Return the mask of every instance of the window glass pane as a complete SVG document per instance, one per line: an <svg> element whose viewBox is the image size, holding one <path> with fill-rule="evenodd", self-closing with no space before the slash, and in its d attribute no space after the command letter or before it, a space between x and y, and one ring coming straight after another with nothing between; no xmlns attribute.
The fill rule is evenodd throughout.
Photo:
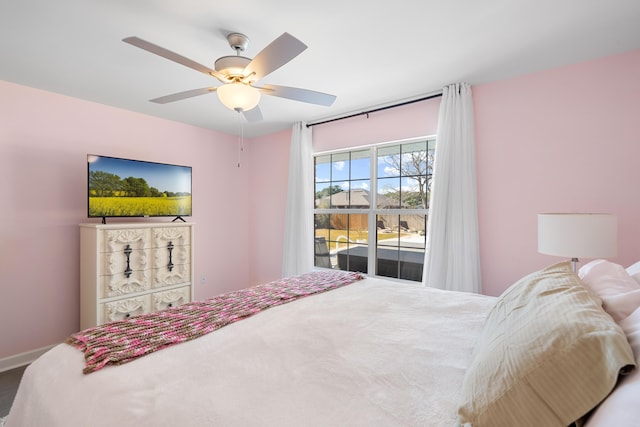
<svg viewBox="0 0 640 427"><path fill-rule="evenodd" d="M329 233L329 240L331 241L334 248L337 248L337 244L341 242L345 245L348 240L348 214L330 214Z"/></svg>
<svg viewBox="0 0 640 427"><path fill-rule="evenodd" d="M321 182L329 182L331 178L331 164L330 166L331 159L331 155L323 155L315 157L315 179L316 183Z"/></svg>
<svg viewBox="0 0 640 427"><path fill-rule="evenodd" d="M363 244L367 244L368 238L368 214L349 214L349 240L350 244L355 244L359 245Z"/></svg>
<svg viewBox="0 0 640 427"><path fill-rule="evenodd" d="M391 248L383 247L376 250L376 274L380 276L399 278L399 252L397 248Z"/></svg>
<svg viewBox="0 0 640 427"><path fill-rule="evenodd" d="M314 225L315 231L314 233L315 237L323 237L327 240L329 238L330 218L331 214L314 214Z"/></svg>
<svg viewBox="0 0 640 427"><path fill-rule="evenodd" d="M391 246L398 247L399 231L398 227L399 223L399 215L383 215L378 215L376 219L377 231L377 246Z"/></svg>
<svg viewBox="0 0 640 427"><path fill-rule="evenodd" d="M350 176L351 180L365 179L368 180L370 176L370 149L365 150L355 151L351 153L351 174Z"/></svg>
<svg viewBox="0 0 640 427"><path fill-rule="evenodd" d="M332 268L331 258L330 257L329 247L325 237L315 237L314 248L314 266L328 268Z"/></svg>
<svg viewBox="0 0 640 427"><path fill-rule="evenodd" d="M354 245L337 252L337 260L339 270L362 272L360 273L367 273L368 265L368 245Z"/></svg>
<svg viewBox="0 0 640 427"><path fill-rule="evenodd" d="M382 147L378 148L377 177L385 177L400 176L400 145L395 145L393 146Z"/></svg>
<svg viewBox="0 0 640 427"><path fill-rule="evenodd" d="M416 176L414 177L405 177L400 181L402 182L400 195L401 205L402 208L420 209L427 209L427 195L426 188L427 190L426 176Z"/></svg>
<svg viewBox="0 0 640 427"><path fill-rule="evenodd" d="M427 159L426 142L418 144L406 144L402 146L401 167L401 172L403 176L411 176L426 175Z"/></svg>
<svg viewBox="0 0 640 427"><path fill-rule="evenodd" d="M348 192L349 196L349 207L354 208L365 209L370 207L370 200L369 181L368 180L364 181L352 181L352 189Z"/></svg>
<svg viewBox="0 0 640 427"><path fill-rule="evenodd" d="M329 240L330 218L331 215L327 214L315 214L314 217L314 265L318 267L333 268L332 261L330 255L330 246L331 244Z"/></svg>
<svg viewBox="0 0 640 427"><path fill-rule="evenodd" d="M377 182L378 186L377 202L377 206L379 209L398 208L400 207L400 177L396 177L392 178L379 178Z"/></svg>
<svg viewBox="0 0 640 427"><path fill-rule="evenodd" d="M330 207L330 196L329 198L330 191L330 187L329 182L317 182L315 188L315 208L321 208L325 209Z"/></svg>
<svg viewBox="0 0 640 427"><path fill-rule="evenodd" d="M331 224L343 226L346 221L347 227L339 230L336 228L330 235L336 236L335 249L333 253L337 267L342 270L352 271L367 272L368 254L367 256L368 246L368 214L347 214L341 215L332 215L337 218Z"/></svg>
<svg viewBox="0 0 640 427"><path fill-rule="evenodd" d="M332 195L338 193L342 191L341 187L333 185L329 185L328 183L317 183L316 186L316 192L315 196L316 202L316 207L324 209L331 207Z"/></svg>
<svg viewBox="0 0 640 427"><path fill-rule="evenodd" d="M331 170L331 179L334 185L336 184L340 184L343 182L348 182L349 178L349 153L340 153L332 155Z"/></svg>
<svg viewBox="0 0 640 427"><path fill-rule="evenodd" d="M314 214L315 234L315 266L329 268L339 268L344 270L348 268L348 257L350 249L367 245L368 235L368 214ZM359 259L354 262L355 271L366 272L366 249L362 250L358 249ZM342 258L342 266L338 265L340 257ZM365 267L360 266L363 261Z"/></svg>
<svg viewBox="0 0 640 427"><path fill-rule="evenodd" d="M426 215L414 214L416 215L400 215L399 220L399 233L400 235L399 246L406 248L418 248L424 250L426 243Z"/></svg>

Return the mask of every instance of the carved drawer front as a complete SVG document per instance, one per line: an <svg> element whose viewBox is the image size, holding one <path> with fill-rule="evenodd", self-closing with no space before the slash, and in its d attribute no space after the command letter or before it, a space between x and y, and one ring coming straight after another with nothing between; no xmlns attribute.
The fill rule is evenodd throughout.
<svg viewBox="0 0 640 427"><path fill-rule="evenodd" d="M101 311L102 319L100 319L100 323L105 323L125 319L131 316L150 312L150 294L144 295L101 304Z"/></svg>
<svg viewBox="0 0 640 427"><path fill-rule="evenodd" d="M152 311L158 311L171 307L175 307L190 301L190 287L188 286L160 292L156 292L152 294Z"/></svg>
<svg viewBox="0 0 640 427"><path fill-rule="evenodd" d="M160 228L154 228L152 232L152 239L153 237L152 245L154 248L165 247L171 242L175 246L181 246L190 245L191 241L190 234L190 229L187 227L164 227Z"/></svg>
<svg viewBox="0 0 640 427"><path fill-rule="evenodd" d="M152 258L152 268L165 268L169 270L175 265L189 263L190 261L190 246L169 246L153 249Z"/></svg>
<svg viewBox="0 0 640 427"><path fill-rule="evenodd" d="M100 274L104 275L117 274L125 274L130 271L150 269L150 249L144 249L142 250L129 250L105 253L101 254L102 262L100 262Z"/></svg>
<svg viewBox="0 0 640 427"><path fill-rule="evenodd" d="M152 287L155 288L191 282L191 264L177 264L170 270L165 266L161 268L153 269Z"/></svg>
<svg viewBox="0 0 640 427"><path fill-rule="evenodd" d="M131 229L109 230L104 230L103 240L104 246L101 251L108 252L122 252L128 248L135 250L144 249L150 247L151 234L149 229Z"/></svg>
<svg viewBox="0 0 640 427"><path fill-rule="evenodd" d="M118 296L149 290L151 287L151 274L150 270L133 270L128 277L122 272L116 274L100 276L100 297L103 298Z"/></svg>

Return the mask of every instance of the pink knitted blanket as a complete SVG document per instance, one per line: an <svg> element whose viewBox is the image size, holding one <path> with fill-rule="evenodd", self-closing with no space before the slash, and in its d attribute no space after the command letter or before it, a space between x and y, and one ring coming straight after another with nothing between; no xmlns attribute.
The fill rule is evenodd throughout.
<svg viewBox="0 0 640 427"><path fill-rule="evenodd" d="M106 366L123 364L166 347L194 339L234 322L253 315L265 309L293 301L299 298L323 292L350 284L363 278L362 274L337 270L333 271L312 272L220 295L204 301L189 303L157 312L145 314L87 329L71 335L66 342L84 352L86 365L82 372L86 374L96 371Z"/></svg>

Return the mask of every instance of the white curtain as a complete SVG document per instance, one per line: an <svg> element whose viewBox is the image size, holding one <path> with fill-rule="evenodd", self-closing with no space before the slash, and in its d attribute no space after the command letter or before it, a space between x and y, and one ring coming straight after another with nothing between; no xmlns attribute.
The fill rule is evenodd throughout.
<svg viewBox="0 0 640 427"><path fill-rule="evenodd" d="M312 141L312 129L300 122L293 125L290 149L287 203L285 217L284 246L283 255L283 277L305 273L313 269L313 231L313 164Z"/></svg>
<svg viewBox="0 0 640 427"><path fill-rule="evenodd" d="M428 222L426 251L423 275L423 283L427 286L451 290L481 293L481 284L477 208L476 173L472 93L470 85L466 83L458 83L444 87L439 114L431 198Z"/></svg>

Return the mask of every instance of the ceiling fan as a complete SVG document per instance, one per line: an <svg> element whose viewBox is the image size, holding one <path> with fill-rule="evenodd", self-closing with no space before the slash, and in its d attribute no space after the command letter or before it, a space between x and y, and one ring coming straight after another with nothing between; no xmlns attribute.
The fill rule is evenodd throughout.
<svg viewBox="0 0 640 427"><path fill-rule="evenodd" d="M213 86L190 90L149 100L161 104L168 103L210 93L216 92L221 102L230 109L243 113L248 121L258 121L262 119L262 114L258 106L261 94L269 95L318 105L331 106L337 96L305 89L276 85L255 85L258 81L287 63L305 50L307 46L296 38L285 32L268 45L252 59L239 55L248 47L249 39L245 34L233 33L227 35L228 44L236 51L236 55L219 57L214 64L214 70L169 50L134 36L122 39L127 43L216 78L223 84L217 87Z"/></svg>

